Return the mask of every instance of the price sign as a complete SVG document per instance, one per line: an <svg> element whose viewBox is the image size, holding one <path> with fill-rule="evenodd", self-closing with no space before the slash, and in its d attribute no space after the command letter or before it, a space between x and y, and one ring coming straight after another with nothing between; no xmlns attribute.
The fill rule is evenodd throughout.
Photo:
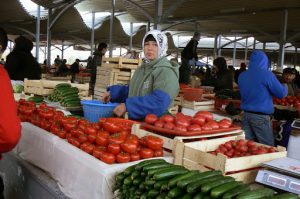
<svg viewBox="0 0 300 199"><path fill-rule="evenodd" d="M271 183L272 184L284 187L285 186L287 181L285 179L277 177L278 176L269 175L268 180L267 178L267 182Z"/></svg>

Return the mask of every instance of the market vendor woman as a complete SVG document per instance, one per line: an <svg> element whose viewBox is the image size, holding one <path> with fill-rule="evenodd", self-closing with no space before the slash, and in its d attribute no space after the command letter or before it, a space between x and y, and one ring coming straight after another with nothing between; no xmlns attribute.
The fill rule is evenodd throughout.
<svg viewBox="0 0 300 199"><path fill-rule="evenodd" d="M130 119L143 120L147 114L152 113L160 116L168 111L168 109L172 104L174 98L178 95L179 89L179 85L178 81L179 75L179 67L177 64L169 62L166 57L167 45L167 38L165 34L157 30L151 30L144 36L143 43L144 58L142 64L135 72L130 82L129 87L127 86L114 85L109 87L107 92L104 94L103 101L107 102L109 101L122 103L114 109L114 113L118 116L123 116L127 111Z"/></svg>

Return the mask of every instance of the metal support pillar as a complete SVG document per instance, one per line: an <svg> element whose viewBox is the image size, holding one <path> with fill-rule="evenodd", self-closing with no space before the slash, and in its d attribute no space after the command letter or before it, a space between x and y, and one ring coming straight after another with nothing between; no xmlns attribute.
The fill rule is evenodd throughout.
<svg viewBox="0 0 300 199"><path fill-rule="evenodd" d="M218 57L221 57L221 51L222 47L221 49L222 40L222 36L220 34L219 36L218 40L219 38L218 45Z"/></svg>
<svg viewBox="0 0 300 199"><path fill-rule="evenodd" d="M155 3L155 10L156 14L154 22L154 29L157 30L161 30L161 25L160 25L162 17L163 4L163 0L156 0Z"/></svg>
<svg viewBox="0 0 300 199"><path fill-rule="evenodd" d="M278 67L283 67L284 63L285 48L284 48L286 41L287 24L288 20L288 11L286 8L283 12L283 21L281 30L280 39L279 50L278 63Z"/></svg>
<svg viewBox="0 0 300 199"><path fill-rule="evenodd" d="M37 12L36 27L36 47L35 45L36 49L36 59L38 63L39 61L39 54L40 44L39 46L40 38L40 7L41 6L37 5Z"/></svg>
<svg viewBox="0 0 300 199"><path fill-rule="evenodd" d="M51 31L50 27L52 14L52 8L49 8L48 11L47 29L47 66L50 67L51 65Z"/></svg>
<svg viewBox="0 0 300 199"><path fill-rule="evenodd" d="M236 65L236 42L237 44L236 40L236 36L235 35L235 39L233 53L233 66L235 69Z"/></svg>
<svg viewBox="0 0 300 199"><path fill-rule="evenodd" d="M61 60L65 59L64 58L64 40L62 40L62 44L61 55Z"/></svg>
<svg viewBox="0 0 300 199"><path fill-rule="evenodd" d="M150 31L151 28L151 24L149 20L147 23L147 32Z"/></svg>
<svg viewBox="0 0 300 199"><path fill-rule="evenodd" d="M114 23L113 23L115 11L115 0L112 0L112 9L110 19L110 25L109 40L109 57L112 57L113 53L113 27Z"/></svg>
<svg viewBox="0 0 300 199"><path fill-rule="evenodd" d="M215 35L214 42L214 47L213 58L215 59L217 57L218 43L218 39L219 35Z"/></svg>
<svg viewBox="0 0 300 199"><path fill-rule="evenodd" d="M253 46L253 51L256 50L256 39L254 37Z"/></svg>
<svg viewBox="0 0 300 199"><path fill-rule="evenodd" d="M294 61L294 68L296 68L297 64L297 60L298 62L297 58L298 60L297 55L297 47L295 47Z"/></svg>
<svg viewBox="0 0 300 199"><path fill-rule="evenodd" d="M245 50L244 64L245 63L247 63L248 57L247 58L248 54L247 56L248 52L248 36L246 39Z"/></svg>
<svg viewBox="0 0 300 199"><path fill-rule="evenodd" d="M133 22L130 22L130 41L129 50L132 51L133 35Z"/></svg>
<svg viewBox="0 0 300 199"><path fill-rule="evenodd" d="M263 42L263 51L267 50L266 49L266 42Z"/></svg>
<svg viewBox="0 0 300 199"><path fill-rule="evenodd" d="M94 49L94 42L95 38L94 40L95 25L95 13L93 10L92 15L92 23L91 38L91 57L93 55Z"/></svg>
<svg viewBox="0 0 300 199"><path fill-rule="evenodd" d="M179 54L179 44L180 46L179 41L179 37L181 36L177 35L177 52L176 57L178 62Z"/></svg>

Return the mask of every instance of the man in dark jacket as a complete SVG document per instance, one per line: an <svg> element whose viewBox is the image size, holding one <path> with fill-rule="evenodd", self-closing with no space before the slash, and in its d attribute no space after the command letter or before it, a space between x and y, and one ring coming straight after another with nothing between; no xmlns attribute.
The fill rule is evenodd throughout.
<svg viewBox="0 0 300 199"><path fill-rule="evenodd" d="M179 75L180 73L179 81L180 83L189 84L190 80L191 72L191 67L189 63L189 60L193 59L194 57L195 61L198 61L198 57L197 52L198 41L200 40L200 34L199 32L195 32L193 37L186 46L181 53L181 61L182 63L180 68L179 69Z"/></svg>
<svg viewBox="0 0 300 199"><path fill-rule="evenodd" d="M34 58L32 54L31 55L31 51L33 48L33 42L28 39L22 36L21 36L15 39L15 46L13 50L7 57L5 67L9 75L12 80L24 80L24 78L33 79L41 79L41 68L38 63Z"/></svg>
<svg viewBox="0 0 300 199"><path fill-rule="evenodd" d="M257 140L258 142L272 146L274 146L274 137L272 129L271 116L274 111L273 96L276 96L278 98L283 98L287 96L288 91L287 87L280 83L276 77L269 69L269 61L267 55L262 51L256 50L251 54L248 70L240 74L238 81L241 97L241 108L244 112L242 123L242 126L246 134L246 139L253 140Z"/></svg>
<svg viewBox="0 0 300 199"><path fill-rule="evenodd" d="M73 74L78 73L79 73L80 69L79 62L80 64L80 60L78 59L76 59L74 63L71 65L70 69Z"/></svg>
<svg viewBox="0 0 300 199"><path fill-rule="evenodd" d="M298 88L297 84L295 84L296 73L297 73L296 69L292 68L285 68L283 71L282 78L279 79L281 83L283 83L287 85L288 89L288 95L293 96L297 96L298 94Z"/></svg>

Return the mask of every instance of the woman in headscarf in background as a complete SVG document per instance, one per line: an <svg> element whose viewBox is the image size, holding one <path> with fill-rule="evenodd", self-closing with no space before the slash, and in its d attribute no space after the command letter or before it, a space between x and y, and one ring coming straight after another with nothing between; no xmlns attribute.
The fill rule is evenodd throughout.
<svg viewBox="0 0 300 199"><path fill-rule="evenodd" d="M12 80L19 80L24 81L24 78L33 79L41 79L41 68L31 53L31 51L33 48L33 42L28 39L22 36L21 36L15 39L15 45L13 50L7 57L5 67L9 75Z"/></svg>
<svg viewBox="0 0 300 199"><path fill-rule="evenodd" d="M179 85L178 81L179 75L179 65L169 61L166 57L167 47L168 47L166 35L160 31L156 30L153 30L146 33L143 40L143 52L144 52L142 65L136 70L130 82L129 87L127 86L114 85L109 87L103 98L104 103L109 101L122 103L114 109L114 113L118 116L123 116L127 111L130 119L143 120L147 114L152 113L160 116L167 112L169 107L171 106L174 99L178 94L179 90Z"/></svg>

